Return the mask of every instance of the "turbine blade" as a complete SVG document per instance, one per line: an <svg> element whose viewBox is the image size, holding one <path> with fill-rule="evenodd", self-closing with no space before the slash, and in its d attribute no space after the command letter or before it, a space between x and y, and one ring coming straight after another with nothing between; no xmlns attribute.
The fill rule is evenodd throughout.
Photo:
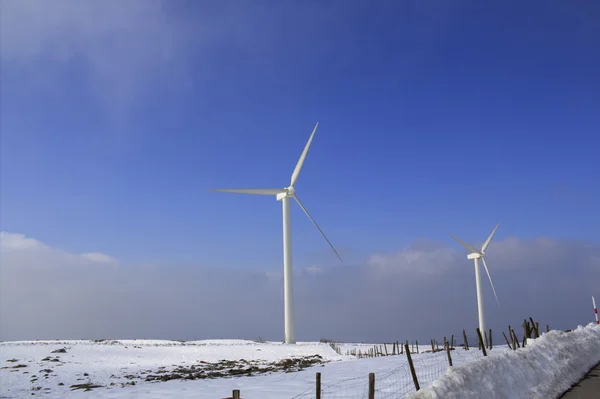
<svg viewBox="0 0 600 399"><path fill-rule="evenodd" d="M243 194L266 195L276 195L281 193L285 193L287 191L284 189L214 189L208 191L215 192L219 192L234 193Z"/></svg>
<svg viewBox="0 0 600 399"><path fill-rule="evenodd" d="M307 210L296 195L293 196L293 197L301 208L305 213L321 234L325 239L335 253L342 263L343 263L343 261L341 257L337 251L329 240L321 229L316 222L311 216Z"/></svg>
<svg viewBox="0 0 600 399"><path fill-rule="evenodd" d="M319 123L317 122L307 143L304 149L292 174L290 186L294 186L297 180L310 146Z"/></svg>
<svg viewBox="0 0 600 399"><path fill-rule="evenodd" d="M451 234L448 234L462 245L468 250L472 252L470 253L481 253L481 252L470 245L461 240L455 236Z"/></svg>
<svg viewBox="0 0 600 399"><path fill-rule="evenodd" d="M487 274L492 288L494 294L498 305L498 307L500 307L497 295L496 294L494 286L488 269L487 265L485 261L485 257L483 255L481 258L482 261Z"/></svg>
<svg viewBox="0 0 600 399"><path fill-rule="evenodd" d="M485 251L489 245L499 225L499 222L483 245L481 251L482 253L485 252Z"/></svg>

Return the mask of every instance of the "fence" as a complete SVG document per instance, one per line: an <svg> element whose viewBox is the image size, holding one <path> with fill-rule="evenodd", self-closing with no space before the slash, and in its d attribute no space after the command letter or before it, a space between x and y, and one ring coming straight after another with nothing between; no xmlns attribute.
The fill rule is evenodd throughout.
<svg viewBox="0 0 600 399"><path fill-rule="evenodd" d="M347 354L352 354L358 357L400 356L397 368L383 372L370 373L366 376L343 379L329 382L323 381L321 373L316 373L315 385L291 399L403 399L414 393L420 388L428 385L445 373L450 366L456 367L489 355L493 356L507 350L516 350L526 345L526 339L540 337L539 324L530 319L531 323L525 319L523 325L523 336L522 345L515 331L509 325L508 332L510 340L503 331L504 341L499 345L493 346L492 329L482 335L477 327L475 335L467 335L465 329L462 334L463 342L460 346L454 346L454 336L448 341L444 336L443 345L440 349L439 343L432 339L428 346L415 344L409 345L407 341L403 344L393 343L391 349L385 344L373 346L365 351L347 351ZM332 343L332 347L340 354L341 350L340 345ZM232 398L240 398L240 392L235 390ZM551 329L546 325L546 332Z"/></svg>
<svg viewBox="0 0 600 399"><path fill-rule="evenodd" d="M368 376L345 379L329 383L321 380L320 395L317 395L318 388L313 387L294 397L293 399L350 399L367 398L388 399L405 398L409 395L416 392L416 387L428 385L446 372L451 363L455 366L467 363L483 356L482 352L475 350L468 351L461 348L455 349L448 348L440 351L424 353L414 357L408 358L408 353L404 349L405 355L402 359L400 365L391 371L379 373L372 373Z"/></svg>

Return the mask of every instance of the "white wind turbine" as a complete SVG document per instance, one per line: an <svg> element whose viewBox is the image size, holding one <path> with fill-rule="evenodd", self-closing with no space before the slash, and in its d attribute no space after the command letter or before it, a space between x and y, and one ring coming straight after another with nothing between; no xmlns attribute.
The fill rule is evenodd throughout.
<svg viewBox="0 0 600 399"><path fill-rule="evenodd" d="M290 186L286 188L258 189L221 189L209 190L213 192L223 192L244 194L265 195L274 195L278 201L282 201L283 215L283 247L284 269L284 307L285 329L285 344L296 344L294 321L293 287L292 280L292 254L291 231L290 202L290 198L293 198L319 231L333 250L339 259L343 262L340 256L329 240L301 202L297 195L294 187L296 183L313 138L318 126L317 122L292 174L291 179Z"/></svg>
<svg viewBox="0 0 600 399"><path fill-rule="evenodd" d="M476 282L478 308L479 328L484 339L486 338L485 330L486 332L485 325L482 292L480 270L478 259L481 259L485 268L488 277L494 294L499 307L499 303L488 268L486 264L484 255L499 225L498 223L485 242L480 251L451 234L449 235L461 244L470 252L467 256L468 259L473 259L474 261ZM486 343L487 345L487 338Z"/></svg>

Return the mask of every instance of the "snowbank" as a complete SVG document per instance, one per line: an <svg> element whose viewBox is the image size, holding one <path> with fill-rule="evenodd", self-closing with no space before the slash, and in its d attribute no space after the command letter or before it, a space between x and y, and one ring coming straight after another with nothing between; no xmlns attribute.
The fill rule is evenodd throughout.
<svg viewBox="0 0 600 399"><path fill-rule="evenodd" d="M515 351L506 351L498 356L485 358L454 368L449 368L445 375L434 381L431 385L412 396L413 399L438 398L557 398L578 381L596 364L600 361L600 326L591 323L585 327L580 326L572 332L553 331L544 334L538 339L529 339L526 347Z"/></svg>

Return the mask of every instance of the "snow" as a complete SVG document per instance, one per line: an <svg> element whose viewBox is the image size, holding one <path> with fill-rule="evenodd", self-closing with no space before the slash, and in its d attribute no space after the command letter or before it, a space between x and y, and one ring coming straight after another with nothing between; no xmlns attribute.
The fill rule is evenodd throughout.
<svg viewBox="0 0 600 399"><path fill-rule="evenodd" d="M307 343L289 345L238 340L218 340L185 342L141 340L101 341L41 341L9 342L0 344L0 365L7 367L26 365L22 368L7 368L0 370L0 397L11 398L34 394L47 398L78 397L84 394L81 390L70 391L70 385L90 383L104 386L85 393L85 397L108 398L157 398L161 397L200 398L228 397L233 389L240 389L244 398L292 398L307 393L306 397L314 396L315 372L322 372L323 391L341 397L360 397L367 388L368 373L377 373L378 390L399 391L405 388L406 392L414 390L405 355L363 359L337 354L328 343ZM243 359L266 363L288 358L320 355L327 363L291 373L276 372L248 377L205 379L189 381L175 380L164 382L148 382L144 380L147 371L157 372L161 367L171 371L178 366L198 365L199 360L206 362ZM444 352L433 354L414 354L415 365L426 381L431 381L446 370L447 360ZM479 352L457 350L456 362L471 361L481 356ZM368 350L374 344L341 344L340 349L343 354L350 349ZM51 353L64 348L67 353ZM122 385L135 380L135 385ZM33 374L37 380L31 381ZM52 361L57 356L59 361Z"/></svg>
<svg viewBox="0 0 600 399"><path fill-rule="evenodd" d="M576 383L595 365L600 361L600 326L591 323L585 327L580 326L571 332L551 331L534 340L529 339L526 347L515 351L506 351L498 356L486 358L451 369L425 389L420 390L412 399L439 398L553 398L558 397Z"/></svg>
<svg viewBox="0 0 600 399"><path fill-rule="evenodd" d="M226 360L237 360L244 359L261 363L273 362L285 358L314 355L319 355L328 361L338 361L348 357L338 355L328 344L310 343L301 343L297 345L285 345L278 343L258 343L251 341L233 340L219 340L186 342L146 340L109 340L101 342L85 341L36 341L8 342L0 344L0 365L7 367L0 370L0 397L21 397L25 393L29 395L33 387L42 387L36 393L45 397L66 397L69 393L69 387L74 384L91 383L108 386L112 381L121 391L120 384L135 380L137 384L148 385L142 392L165 392L165 389L156 389L165 383L167 391L175 389L195 390L206 382L215 382L219 380L195 380L187 387L176 382L154 383L141 382L126 376L139 375L149 370L156 372L162 367L168 370L178 366L187 366L198 365L199 360L211 363ZM116 392L93 392L86 392L86 397L96 393L100 397L115 397ZM66 353L51 353L60 349L65 349ZM226 385L236 384L231 379L227 379ZM135 397L138 393L128 393L127 397ZM32 383L31 378L35 375L37 380ZM39 370L52 370L43 373ZM228 387L223 393L232 390ZM73 391L73 395L78 396L77 392ZM59 381L65 385L58 386ZM147 393L139 394L146 397Z"/></svg>
<svg viewBox="0 0 600 399"><path fill-rule="evenodd" d="M323 398L366 398L369 373L375 373L377 398L404 398L415 392L405 355L358 359L344 354L351 349L369 350L374 344L340 344L341 356L327 343L303 342L296 345L238 340L215 340L186 342L153 340L85 341L29 341L0 343L0 398L44 397L49 399L60 398L154 398L175 397L183 399L194 398L225 398L231 396L232 389L240 389L242 399L314 398L315 372L322 373ZM416 398L462 397L557 397L556 392L563 392L596 362L600 361L600 328L588 326L569 333L553 331L535 340L530 340L527 348L511 351L506 345L493 347L486 359L476 348L466 351L458 347L451 352L454 367L448 367L447 352L412 354L421 389ZM217 363L225 360L260 368L285 359L294 359L318 354L324 363L292 372L278 370L254 375L186 380L146 381L147 375L160 375L161 370L171 374L178 367L202 367L202 362ZM71 390L71 385L89 383L102 385L89 391ZM227 364L226 371L239 366ZM64 353L51 353L64 348Z"/></svg>

